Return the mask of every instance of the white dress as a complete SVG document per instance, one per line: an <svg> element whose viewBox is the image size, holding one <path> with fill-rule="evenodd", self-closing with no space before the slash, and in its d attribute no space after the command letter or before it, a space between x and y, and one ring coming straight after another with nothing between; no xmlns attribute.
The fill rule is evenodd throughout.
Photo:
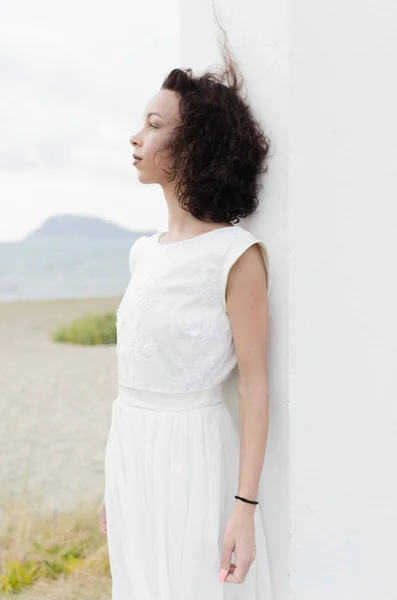
<svg viewBox="0 0 397 600"><path fill-rule="evenodd" d="M268 272L268 293L270 289L270 265L265 245L242 227L235 225L230 227L222 227L176 243L161 243L159 233L137 239L131 247L129 258L131 278L117 312L118 394L112 405L112 416L105 454L105 495L108 549L112 580L112 600L273 600L266 543L260 504L255 510L256 557L243 584L220 583L218 579L224 526L233 509L238 488L239 440L236 422L224 401L224 384L237 364L231 330L225 304L225 294L228 272L235 261L252 244L259 243Z"/></svg>

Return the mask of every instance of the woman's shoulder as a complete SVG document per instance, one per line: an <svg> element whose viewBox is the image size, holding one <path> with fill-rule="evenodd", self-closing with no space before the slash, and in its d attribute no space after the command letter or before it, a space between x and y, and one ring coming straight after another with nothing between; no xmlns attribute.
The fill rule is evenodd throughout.
<svg viewBox="0 0 397 600"><path fill-rule="evenodd" d="M128 260L129 264L130 274L132 275L136 265L138 258L140 252L141 254L143 247L147 245L148 241L155 237L152 235L143 235L136 238L132 243L130 247Z"/></svg>
<svg viewBox="0 0 397 600"><path fill-rule="evenodd" d="M231 255L238 254L254 244L258 243L263 251L268 252L265 243L253 233L238 225L234 225L229 233L221 243L222 249L225 255Z"/></svg>
<svg viewBox="0 0 397 600"><path fill-rule="evenodd" d="M264 242L251 232L239 226L235 226L236 230L235 234L229 244L224 250L224 254L222 260L222 269L221 267L223 285L225 286L231 268L234 264L242 255L249 248L257 243L260 250L266 273L268 294L270 293L271 281L271 266L268 248Z"/></svg>

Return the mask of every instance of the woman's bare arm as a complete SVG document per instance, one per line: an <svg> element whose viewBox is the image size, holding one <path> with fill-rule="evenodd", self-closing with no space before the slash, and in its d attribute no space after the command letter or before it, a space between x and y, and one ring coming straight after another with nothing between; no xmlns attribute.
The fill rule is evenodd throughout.
<svg viewBox="0 0 397 600"><path fill-rule="evenodd" d="M259 481L265 454L267 441L269 417L267 360L268 328L268 310L267 275L262 255L257 243L246 250L230 269L226 291L226 305L234 340L238 369L240 460L239 485L236 494L249 499L257 500ZM236 500L236 510L251 512L255 511L255 506Z"/></svg>

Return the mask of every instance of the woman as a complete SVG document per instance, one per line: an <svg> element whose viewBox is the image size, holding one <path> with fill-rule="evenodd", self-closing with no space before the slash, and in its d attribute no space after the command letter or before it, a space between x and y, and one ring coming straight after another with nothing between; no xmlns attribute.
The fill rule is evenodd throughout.
<svg viewBox="0 0 397 600"><path fill-rule="evenodd" d="M196 78L190 69L173 69L146 108L142 129L130 138L140 182L161 184L168 207L168 231L140 238L133 243L129 257L131 279L117 312L118 395L112 406L112 420L106 448L104 501L99 510L101 529L107 536L112 579L112 600L272 600L263 523L257 509L259 482L264 459L268 427L267 351L270 268L266 246L236 223L257 209L258 175L268 170L264 163L270 145L239 92L241 87L231 60L222 76L232 80L225 86L221 77L208 73ZM224 403L223 385L237 364L239 379L239 428Z"/></svg>

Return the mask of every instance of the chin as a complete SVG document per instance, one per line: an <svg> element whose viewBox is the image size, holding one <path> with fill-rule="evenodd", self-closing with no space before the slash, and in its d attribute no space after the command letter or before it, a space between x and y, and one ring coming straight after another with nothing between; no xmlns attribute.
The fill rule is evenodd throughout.
<svg viewBox="0 0 397 600"><path fill-rule="evenodd" d="M137 177L138 175L138 180L143 184L159 184L158 178L157 178L155 174L151 173L146 173L138 170Z"/></svg>
<svg viewBox="0 0 397 600"><path fill-rule="evenodd" d="M149 183L151 183L150 179L150 175L144 173L138 170L137 172L137 176L139 181L144 184Z"/></svg>

